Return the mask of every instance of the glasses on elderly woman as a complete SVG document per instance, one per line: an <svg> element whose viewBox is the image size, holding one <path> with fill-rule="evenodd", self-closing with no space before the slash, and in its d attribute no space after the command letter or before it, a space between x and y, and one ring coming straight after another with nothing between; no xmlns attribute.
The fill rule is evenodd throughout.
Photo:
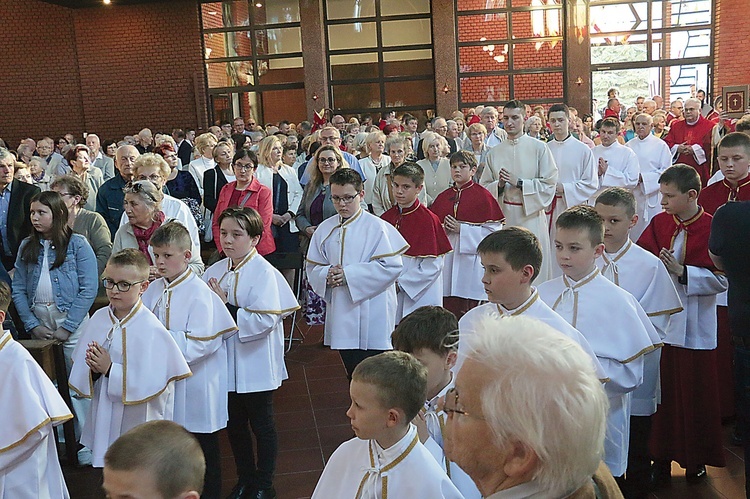
<svg viewBox="0 0 750 499"><path fill-rule="evenodd" d="M144 184L140 183L144 180L140 180L139 182L129 182L124 189L124 193L142 193L150 198L154 202L158 202L152 194L145 190Z"/></svg>

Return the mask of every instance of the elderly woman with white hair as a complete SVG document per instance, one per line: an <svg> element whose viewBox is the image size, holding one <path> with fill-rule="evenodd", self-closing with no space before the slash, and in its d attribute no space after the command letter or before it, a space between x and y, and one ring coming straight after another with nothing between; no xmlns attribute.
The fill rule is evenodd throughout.
<svg viewBox="0 0 750 499"><path fill-rule="evenodd" d="M364 202L369 206L373 205L373 189L376 177L381 168L385 167L391 163L391 157L385 154L386 135L381 130L367 134L365 141L366 149L369 153L358 161L367 179L364 184L365 194Z"/></svg>
<svg viewBox="0 0 750 499"><path fill-rule="evenodd" d="M433 200L442 192L449 188L452 182L450 162L447 157L450 151L446 138L432 132L425 132L422 136L421 146L424 154L424 159L417 162L424 172L424 188L429 198Z"/></svg>
<svg viewBox="0 0 750 499"><path fill-rule="evenodd" d="M527 119L525 123L524 128L525 133L531 137L542 141L546 141L542 135L541 132L543 125L540 117L533 115Z"/></svg>
<svg viewBox="0 0 750 499"><path fill-rule="evenodd" d="M467 339L467 359L458 372L454 388L446 392L443 410L448 416L445 425L445 454L471 477L485 499L623 498L622 494L608 469L602 462L608 405L608 399L588 354L571 339L540 321L523 317L487 318L477 333Z"/></svg>

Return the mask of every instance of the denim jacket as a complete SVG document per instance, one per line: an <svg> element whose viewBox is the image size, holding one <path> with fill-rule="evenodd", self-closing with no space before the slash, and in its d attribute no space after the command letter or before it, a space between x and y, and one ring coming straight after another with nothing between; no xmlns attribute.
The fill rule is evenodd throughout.
<svg viewBox="0 0 750 499"><path fill-rule="evenodd" d="M56 305L60 311L68 315L62 326L72 333L76 331L88 313L96 297L98 289L98 273L96 257L91 247L84 237L77 234L73 234L68 245L66 259L60 267L52 269L55 258L55 251L51 246L48 257L52 287ZM37 264L28 264L22 260L22 250L31 240L27 238L20 244L12 285L12 297L17 310L26 330L30 331L41 324L33 312L34 299L40 276L44 255L43 246L40 250Z"/></svg>

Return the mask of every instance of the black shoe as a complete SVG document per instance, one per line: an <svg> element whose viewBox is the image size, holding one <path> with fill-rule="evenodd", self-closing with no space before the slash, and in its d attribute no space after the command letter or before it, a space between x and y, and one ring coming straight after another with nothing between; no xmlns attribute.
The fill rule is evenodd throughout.
<svg viewBox="0 0 750 499"><path fill-rule="evenodd" d="M243 499L252 497L251 494L251 488L247 485L238 483L232 490L226 499Z"/></svg>
<svg viewBox="0 0 750 499"><path fill-rule="evenodd" d="M665 486L671 483L671 461L657 461L653 463L651 470L651 487L654 488Z"/></svg>
<svg viewBox="0 0 750 499"><path fill-rule="evenodd" d="M272 487L266 489L262 489L255 491L251 494L246 496L247 498L254 499L276 499L277 496L274 488Z"/></svg>
<svg viewBox="0 0 750 499"><path fill-rule="evenodd" d="M686 472L685 476L686 478L686 482L690 484L695 484L703 482L706 478L707 474L705 466L700 466L694 471Z"/></svg>

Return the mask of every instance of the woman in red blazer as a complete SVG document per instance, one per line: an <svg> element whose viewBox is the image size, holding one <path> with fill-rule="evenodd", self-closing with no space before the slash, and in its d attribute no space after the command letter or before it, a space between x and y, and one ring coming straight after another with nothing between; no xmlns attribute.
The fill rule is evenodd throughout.
<svg viewBox="0 0 750 499"><path fill-rule="evenodd" d="M256 249L260 255L266 255L274 252L276 248L271 230L273 211L272 194L271 190L263 185L253 176L257 165L257 158L252 151L240 149L233 158L233 169L236 179L223 186L219 195L213 218L212 227L214 238L218 251L222 251L220 240L220 229L216 222L223 211L230 207L249 207L257 210L263 220L264 230Z"/></svg>

